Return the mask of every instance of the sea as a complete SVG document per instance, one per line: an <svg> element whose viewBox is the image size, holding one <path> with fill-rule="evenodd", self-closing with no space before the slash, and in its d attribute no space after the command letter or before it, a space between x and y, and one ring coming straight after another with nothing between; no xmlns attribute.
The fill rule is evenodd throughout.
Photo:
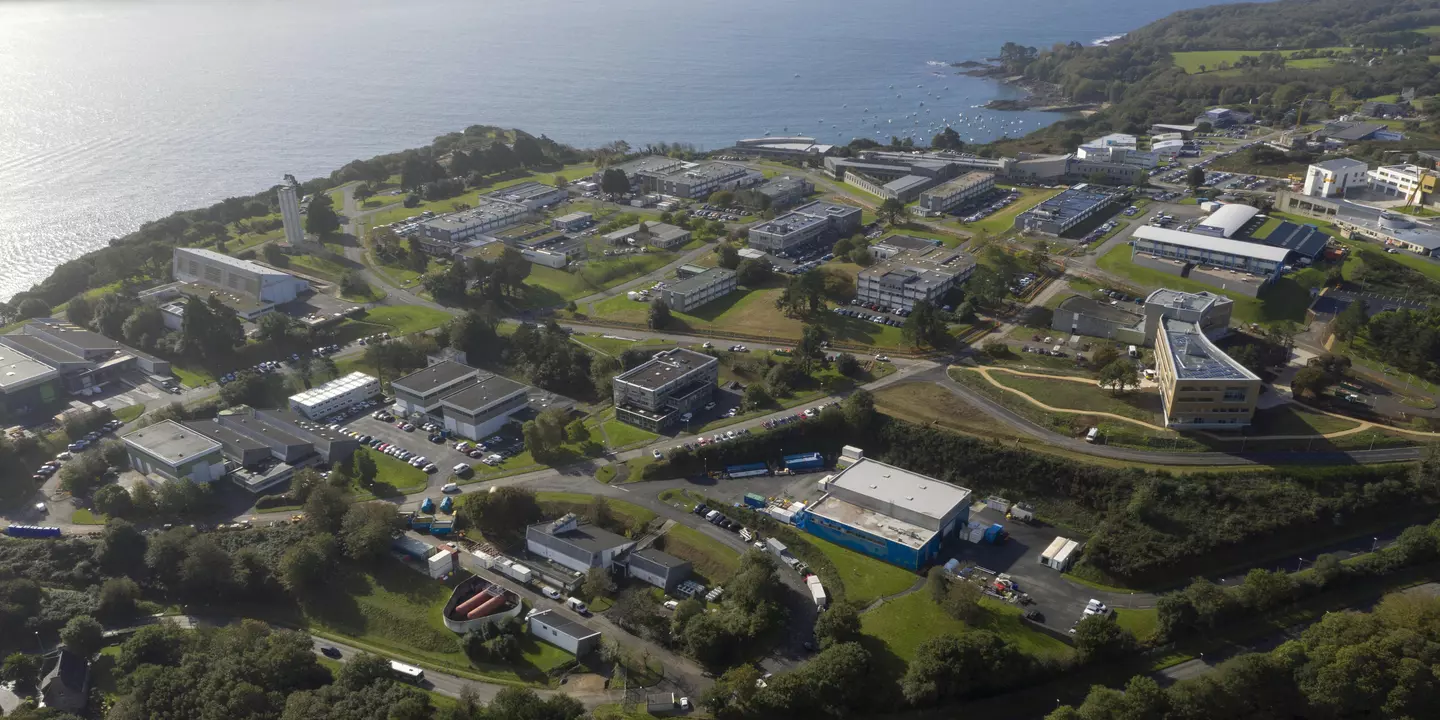
<svg viewBox="0 0 1440 720"><path fill-rule="evenodd" d="M856 137L914 137L922 144L947 123L974 142L1024 134L1062 117L1048 112L987 112L984 103L1022 92L987 79L964 76L951 63L994 56L1007 39L1034 46L1108 40L1179 9L1215 3L1210 0L724 0L8 0L0 3L0 300L28 288L60 264L166 214L269 188L288 173L304 178L327 175L348 161L426 144L438 135L478 123L517 128L584 148L623 139L636 148L661 140L717 150L747 136L804 135L839 144Z"/></svg>

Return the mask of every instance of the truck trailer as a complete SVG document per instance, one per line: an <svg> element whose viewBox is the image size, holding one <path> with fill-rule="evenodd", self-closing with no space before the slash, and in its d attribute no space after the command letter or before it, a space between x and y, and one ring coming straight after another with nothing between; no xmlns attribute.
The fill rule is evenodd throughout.
<svg viewBox="0 0 1440 720"><path fill-rule="evenodd" d="M763 462L758 463L740 464L727 466L725 472L728 477L733 478L738 478L769 475L770 471L769 465Z"/></svg>
<svg viewBox="0 0 1440 720"><path fill-rule="evenodd" d="M783 462L786 468L793 472L805 472L825 469L825 462L823 456L817 452L798 454L783 457Z"/></svg>
<svg viewBox="0 0 1440 720"><path fill-rule="evenodd" d="M60 537L63 531L58 527L33 526L25 525L8 525L5 530L5 534L17 538L51 538Z"/></svg>

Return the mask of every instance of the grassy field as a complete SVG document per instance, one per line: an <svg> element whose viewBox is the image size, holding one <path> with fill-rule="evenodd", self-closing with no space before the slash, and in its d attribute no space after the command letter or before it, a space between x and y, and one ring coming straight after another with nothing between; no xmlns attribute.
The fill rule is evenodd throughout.
<svg viewBox="0 0 1440 720"><path fill-rule="evenodd" d="M960 223L961 227L977 232L983 231L992 234L1003 234L1013 227L1015 218L1021 213L1060 193L1062 189L1051 189L1018 187L1022 195L1020 199L996 213L974 223Z"/></svg>
<svg viewBox="0 0 1440 720"><path fill-rule="evenodd" d="M441 612L453 585L431 581L395 562L385 562L370 574L349 576L336 583L328 597L306 607L306 618L312 631L334 635L363 649L372 649L419 662L472 675L481 675L505 682L539 683L544 681L544 672L570 660L571 656L558 648L538 641L528 635L521 638L522 662L514 667L474 665L462 651L461 637L443 626Z"/></svg>
<svg viewBox="0 0 1440 720"><path fill-rule="evenodd" d="M368 309L362 317L365 322L388 326L392 335L403 335L426 331L438 327L453 317L444 311L422 306L407 305L405 306L385 306Z"/></svg>
<svg viewBox="0 0 1440 720"><path fill-rule="evenodd" d="M608 355L618 357L627 350L638 347L654 348L659 350L674 344L665 340L652 338L628 340L617 337L606 337L599 335L573 335L572 340L592 350Z"/></svg>
<svg viewBox="0 0 1440 720"><path fill-rule="evenodd" d="M663 551L690 562L695 572L703 578L702 583L709 585L723 584L738 570L740 554L730 547L688 526L676 524L663 536Z"/></svg>
<svg viewBox="0 0 1440 720"><path fill-rule="evenodd" d="M140 417L145 411L145 405L136 404L121 408L117 410L113 411L115 418L123 423L129 423Z"/></svg>
<svg viewBox="0 0 1440 720"><path fill-rule="evenodd" d="M579 493L541 491L536 493L538 503L551 505L556 510L584 509L590 505L595 496ZM655 513L638 505L611 498L606 498L613 514L625 518L632 527L645 526L657 517Z"/></svg>
<svg viewBox="0 0 1440 720"><path fill-rule="evenodd" d="M313 275L323 280L338 282L348 269L342 265L326 258L310 255L290 255L289 260L289 266L293 267L299 273Z"/></svg>
<svg viewBox="0 0 1440 720"><path fill-rule="evenodd" d="M403 495L423 491L428 483L428 474L398 459L368 448L361 448L358 452L368 454L377 466L376 483L388 485Z"/></svg>
<svg viewBox="0 0 1440 720"><path fill-rule="evenodd" d="M1252 435L1297 435L1322 434L1346 430L1358 426L1358 422L1335 417L1312 411L1298 405L1288 404L1269 408L1257 410L1253 419Z"/></svg>
<svg viewBox="0 0 1440 720"><path fill-rule="evenodd" d="M186 368L176 364L172 364L172 371L179 380L183 386L190 388L198 387L215 382L214 376L200 368Z"/></svg>
<svg viewBox="0 0 1440 720"><path fill-rule="evenodd" d="M584 263L569 271L534 265L524 283L532 289L526 296L526 305L532 307L546 307L559 305L567 301L597 293L659 269L678 258L676 254L659 252L623 256Z"/></svg>
<svg viewBox="0 0 1440 720"><path fill-rule="evenodd" d="M922 578L912 572L847 549L816 537L806 537L808 541L824 554L834 565L844 585L846 598L858 607L862 608L879 598L896 594L910 588Z"/></svg>
<svg viewBox="0 0 1440 720"><path fill-rule="evenodd" d="M612 419L604 420L602 426L604 434L608 440L608 444L612 449L650 442L656 439L658 435L620 421Z"/></svg>
<svg viewBox="0 0 1440 720"><path fill-rule="evenodd" d="M76 508L72 515L71 522L78 525L103 525L106 521L105 517L84 508Z"/></svg>
<svg viewBox="0 0 1440 720"><path fill-rule="evenodd" d="M1158 622L1158 613L1153 607L1148 609L1119 609L1115 611L1117 624L1128 630L1138 639L1143 641L1148 639L1154 635Z"/></svg>
<svg viewBox="0 0 1440 720"><path fill-rule="evenodd" d="M1153 390L1131 390L1117 396L1109 390L1096 386L1067 381L1017 376L1002 372L993 372L991 377L1004 386L1018 390L1052 407L1094 412L1105 412L1153 423L1161 421L1163 411L1159 394Z"/></svg>
<svg viewBox="0 0 1440 720"><path fill-rule="evenodd" d="M594 164L586 163L566 167L558 171L550 172L541 172L496 182L487 186L470 190L456 197L429 202L422 202L414 207L396 206L375 214L368 220L372 226L385 225L417 216L426 211L431 211L438 215L454 211L455 204L462 203L474 206L479 197L503 188L529 181L536 181L549 185L557 173L563 175L569 180L575 180L587 177L594 172ZM397 198L403 200L403 196Z"/></svg>
<svg viewBox="0 0 1440 720"><path fill-rule="evenodd" d="M1218 72L1221 62L1233 64L1245 56L1258 57L1265 50L1212 50L1171 53L1174 63L1190 74L1200 73L1202 64L1205 72ZM1331 58L1323 58L1287 59L1287 67L1306 69L1326 66L1334 63ZM1294 54L1297 50L1280 50L1287 58ZM1346 48L1319 48L1317 50L1343 50Z"/></svg>
<svg viewBox="0 0 1440 720"><path fill-rule="evenodd" d="M862 634L885 646L895 656L907 663L913 659L917 648L926 640L943 634L961 634L970 628L966 624L947 615L923 590L886 603L877 609L861 615ZM1059 640L1023 625L1018 608L987 598L982 602L987 616L975 627L996 633L1027 654L1043 657L1065 657L1072 654L1071 647Z"/></svg>

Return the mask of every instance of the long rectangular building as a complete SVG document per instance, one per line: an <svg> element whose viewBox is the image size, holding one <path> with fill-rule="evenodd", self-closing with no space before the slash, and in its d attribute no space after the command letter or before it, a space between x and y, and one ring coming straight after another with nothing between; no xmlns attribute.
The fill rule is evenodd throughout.
<svg viewBox="0 0 1440 720"><path fill-rule="evenodd" d="M473 208L444 215L420 222L417 229L422 236L432 241L456 245L478 238L482 234L490 233L519 223L529 216L530 210L526 205L487 197L477 198Z"/></svg>
<svg viewBox="0 0 1440 720"><path fill-rule="evenodd" d="M359 372L353 372L348 375L330 381L290 397L289 402L291 409L311 420L317 421L337 413L346 412L357 404L378 396L382 393L379 381L375 377Z"/></svg>
<svg viewBox="0 0 1440 720"><path fill-rule="evenodd" d="M681 417L711 400L718 380L718 358L684 348L677 349L659 352L650 360L613 378L612 385L616 419L656 432L661 432L677 423Z"/></svg>
<svg viewBox="0 0 1440 720"><path fill-rule="evenodd" d="M1084 184L1074 186L1018 215L1014 222L1015 229L1058 236L1079 225L1117 202L1119 196Z"/></svg>
<svg viewBox="0 0 1440 720"><path fill-rule="evenodd" d="M899 566L916 571L936 561L942 544L967 524L972 494L970 490L868 458L864 458L840 472L826 483L826 495L797 515L796 522L805 531L829 541Z"/></svg>
<svg viewBox="0 0 1440 720"><path fill-rule="evenodd" d="M1173 428L1241 428L1252 421L1262 383L1259 377L1231 358L1211 342L1195 324L1181 320L1167 318L1159 326L1155 339L1155 357L1157 381L1161 392L1166 425Z"/></svg>
<svg viewBox="0 0 1440 720"><path fill-rule="evenodd" d="M178 247L173 250L173 273L177 281L199 284L239 294L262 303L282 304L295 300L297 296L309 290L308 281L256 263L239 259L213 251L199 248Z"/></svg>
<svg viewBox="0 0 1440 720"><path fill-rule="evenodd" d="M687 163L657 171L645 170L638 172L644 192L655 192L676 197L691 199L702 199L719 190L730 190L759 182L763 176L759 173L743 166L720 162L707 162Z"/></svg>
<svg viewBox="0 0 1440 720"><path fill-rule="evenodd" d="M926 214L937 215L945 213L993 190L995 186L995 177L993 173L973 171L922 193L919 197L919 206Z"/></svg>
<svg viewBox="0 0 1440 720"><path fill-rule="evenodd" d="M1146 255L1189 263L1214 266L1272 279L1277 276L1290 253L1288 249L1269 246L1262 244L1143 225L1133 233L1132 257Z"/></svg>
<svg viewBox="0 0 1440 720"><path fill-rule="evenodd" d="M811 245L823 240L850 236L860 229L862 213L861 208L820 201L816 201L802 206L773 220L753 225L748 232L750 247L776 254Z"/></svg>
<svg viewBox="0 0 1440 720"><path fill-rule="evenodd" d="M661 297L670 309L679 312L689 312L735 291L737 287L735 271L717 267L677 282L663 289Z"/></svg>
<svg viewBox="0 0 1440 720"><path fill-rule="evenodd" d="M977 264L967 253L941 248L932 248L927 250L904 250L872 266L862 269L857 276L857 298L865 302L901 310L913 310L916 303L923 301L936 305L936 301L952 288L968 279Z"/></svg>

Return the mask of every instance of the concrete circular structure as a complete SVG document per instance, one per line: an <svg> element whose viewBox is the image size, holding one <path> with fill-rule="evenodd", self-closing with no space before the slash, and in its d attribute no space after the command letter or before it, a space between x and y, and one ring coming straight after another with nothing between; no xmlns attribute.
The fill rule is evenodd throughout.
<svg viewBox="0 0 1440 720"><path fill-rule="evenodd" d="M442 610L442 619L446 627L454 632L462 634L505 618L518 617L523 610L523 602L517 594L478 576L473 576L456 587Z"/></svg>

